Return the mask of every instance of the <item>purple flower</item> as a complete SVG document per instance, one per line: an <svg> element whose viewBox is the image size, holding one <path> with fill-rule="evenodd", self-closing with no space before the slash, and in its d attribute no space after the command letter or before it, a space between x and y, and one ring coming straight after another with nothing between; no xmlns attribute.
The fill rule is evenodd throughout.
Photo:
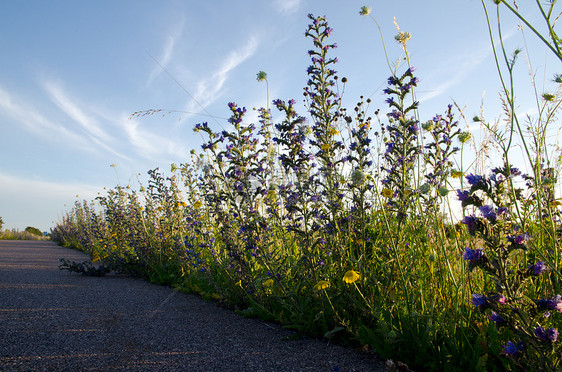
<svg viewBox="0 0 562 372"><path fill-rule="evenodd" d="M484 177L479 175L469 174L466 176L467 182L471 185L476 185L481 183L484 179Z"/></svg>
<svg viewBox="0 0 562 372"><path fill-rule="evenodd" d="M470 195L468 190L465 190L463 191L459 189L456 190L457 194L457 197L459 201L463 202L469 199Z"/></svg>
<svg viewBox="0 0 562 372"><path fill-rule="evenodd" d="M548 299L542 299L537 301L537 305L540 307L558 311L558 312L562 313L562 296L560 295L556 295L552 298Z"/></svg>
<svg viewBox="0 0 562 372"><path fill-rule="evenodd" d="M515 245L522 245L526 243L529 239L530 237L529 235L525 233L526 234L522 234L515 236L508 236L507 238L508 242L509 242Z"/></svg>
<svg viewBox="0 0 562 372"><path fill-rule="evenodd" d="M548 268L544 262L542 261L540 261L529 267L529 268L532 273L537 276L541 274L543 272L548 270Z"/></svg>
<svg viewBox="0 0 562 372"><path fill-rule="evenodd" d="M490 321L492 321L498 324L504 323L505 321L504 319L495 312L493 311L492 310L489 316Z"/></svg>
<svg viewBox="0 0 562 372"><path fill-rule="evenodd" d="M464 260L470 261L469 262L470 266L476 266L481 260L483 256L483 250L481 249L472 249L468 247L465 247L465 251L463 255Z"/></svg>
<svg viewBox="0 0 562 372"><path fill-rule="evenodd" d="M556 342L558 337L558 330L555 328L549 328L547 332L547 336L550 342Z"/></svg>
<svg viewBox="0 0 562 372"><path fill-rule="evenodd" d="M496 301L501 304L505 304L506 302L506 297L502 295L500 295L496 297Z"/></svg>
<svg viewBox="0 0 562 372"><path fill-rule="evenodd" d="M494 208L488 205L484 205L480 207L479 208L479 209L482 214L484 218L488 219L491 223L495 223L497 219L496 213L494 212Z"/></svg>
<svg viewBox="0 0 562 372"><path fill-rule="evenodd" d="M488 299L485 295L477 294L472 294L472 298L471 303L475 306L480 306L484 307L488 305L489 305L489 303Z"/></svg>
<svg viewBox="0 0 562 372"><path fill-rule="evenodd" d="M502 207L498 208L496 212L497 216L501 216L508 213L509 209L505 207Z"/></svg>
<svg viewBox="0 0 562 372"><path fill-rule="evenodd" d="M551 328L547 330L546 331L543 327L539 327L535 329L534 333L540 341L543 341L556 342L558 337L558 330L555 328Z"/></svg>
<svg viewBox="0 0 562 372"><path fill-rule="evenodd" d="M509 355L513 355L517 353L519 351L516 345L514 344L510 341L508 341L504 347L504 352Z"/></svg>
<svg viewBox="0 0 562 372"><path fill-rule="evenodd" d="M465 216L461 222L466 225L469 231L470 235L474 236L476 231L477 227L478 218L474 216Z"/></svg>
<svg viewBox="0 0 562 372"><path fill-rule="evenodd" d="M540 341L546 341L547 337L545 329L543 327L539 327L535 329L534 333Z"/></svg>

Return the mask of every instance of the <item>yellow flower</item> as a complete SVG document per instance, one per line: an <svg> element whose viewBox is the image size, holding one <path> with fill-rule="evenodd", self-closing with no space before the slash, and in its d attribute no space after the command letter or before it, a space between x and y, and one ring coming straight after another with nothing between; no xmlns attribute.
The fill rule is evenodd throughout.
<svg viewBox="0 0 562 372"><path fill-rule="evenodd" d="M382 191L382 195L385 197L390 198L393 196L393 191L387 188L384 188Z"/></svg>
<svg viewBox="0 0 562 372"><path fill-rule="evenodd" d="M326 143L321 146L321 150L326 150L330 148L330 144Z"/></svg>
<svg viewBox="0 0 562 372"><path fill-rule="evenodd" d="M315 290L322 290L327 288L331 285L330 284L329 282L324 280L320 280L314 287Z"/></svg>
<svg viewBox="0 0 562 372"><path fill-rule="evenodd" d="M463 172L457 171L452 171L451 174L452 177L456 179L460 179L463 175Z"/></svg>
<svg viewBox="0 0 562 372"><path fill-rule="evenodd" d="M91 260L92 262L96 262L100 260L99 254L97 252L93 252L92 254L92 258Z"/></svg>
<svg viewBox="0 0 562 372"><path fill-rule="evenodd" d="M268 287L272 286L274 283L273 279L269 278L271 279L269 279L264 282L263 281L263 286Z"/></svg>
<svg viewBox="0 0 562 372"><path fill-rule="evenodd" d="M558 206L562 205L562 203L561 202L557 200L554 200L550 202L550 206L554 208L558 207Z"/></svg>
<svg viewBox="0 0 562 372"><path fill-rule="evenodd" d="M344 282L349 284L353 283L359 279L360 277L359 273L353 270L350 270L346 272L343 278L343 280Z"/></svg>
<svg viewBox="0 0 562 372"><path fill-rule="evenodd" d="M341 132L336 129L332 127L329 127L328 132L328 134L333 135L337 135Z"/></svg>
<svg viewBox="0 0 562 372"><path fill-rule="evenodd" d="M196 201L194 204L194 208L198 209L200 208L202 204L201 201Z"/></svg>

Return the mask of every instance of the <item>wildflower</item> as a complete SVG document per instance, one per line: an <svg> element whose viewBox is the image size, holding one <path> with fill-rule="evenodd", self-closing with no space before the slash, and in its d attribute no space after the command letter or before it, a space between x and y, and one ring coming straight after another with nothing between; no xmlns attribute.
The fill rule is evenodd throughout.
<svg viewBox="0 0 562 372"><path fill-rule="evenodd" d="M359 279L360 277L359 273L353 270L350 270L345 273L343 278L342 280L346 283L350 284L353 283Z"/></svg>
<svg viewBox="0 0 562 372"><path fill-rule="evenodd" d="M490 304L489 303L488 299L485 295L477 294L472 294L472 298L471 302L474 306L478 306L485 307Z"/></svg>
<svg viewBox="0 0 562 372"><path fill-rule="evenodd" d="M495 312L493 311L492 310L489 316L490 321L497 323L495 324L500 324L505 322L505 320Z"/></svg>
<svg viewBox="0 0 562 372"><path fill-rule="evenodd" d="M405 32L399 31L399 33L395 36L395 40L400 43L405 44L410 38L411 40L411 35L409 32Z"/></svg>
<svg viewBox="0 0 562 372"><path fill-rule="evenodd" d="M393 196L393 191L387 188L384 188L382 191L382 195L385 197L390 198Z"/></svg>
<svg viewBox="0 0 562 372"><path fill-rule="evenodd" d="M484 206L479 207L479 209L483 216L485 218L492 223L495 223L497 219L497 217L493 207L486 205L482 205Z"/></svg>
<svg viewBox="0 0 562 372"><path fill-rule="evenodd" d="M468 190L464 190L457 189L457 196L458 200L464 203L466 201L470 200L470 194Z"/></svg>
<svg viewBox="0 0 562 372"><path fill-rule="evenodd" d="M542 341L546 341L547 338L546 331L543 327L539 327L535 329L534 333L537 338Z"/></svg>
<svg viewBox="0 0 562 372"><path fill-rule="evenodd" d="M266 73L263 71L259 71L257 74L257 81L263 81L267 79L267 73Z"/></svg>
<svg viewBox="0 0 562 372"><path fill-rule="evenodd" d="M369 15L371 12L371 7L366 6L362 6L360 11L359 14L362 15Z"/></svg>
<svg viewBox="0 0 562 372"><path fill-rule="evenodd" d="M523 344L521 343L519 343L516 345L512 343L514 342L508 341L504 347L504 353L508 355L512 355L512 356L516 354L521 350L523 349Z"/></svg>
<svg viewBox="0 0 562 372"><path fill-rule="evenodd" d="M535 329L534 333L540 341L547 342L556 342L557 340L558 334L558 330L555 328L551 328L547 330L546 331L543 327L539 327Z"/></svg>
<svg viewBox="0 0 562 372"><path fill-rule="evenodd" d="M324 280L320 280L314 287L315 290L322 290L327 288L331 285L330 284L329 282Z"/></svg>
<svg viewBox="0 0 562 372"><path fill-rule="evenodd" d="M464 173L460 171L453 170L451 173L451 176L456 179L460 179L463 175Z"/></svg>
<svg viewBox="0 0 562 372"><path fill-rule="evenodd" d="M500 304L505 304L506 302L506 297L502 295L499 295L495 297L495 300Z"/></svg>
<svg viewBox="0 0 562 372"><path fill-rule="evenodd" d="M362 185L364 182L366 177L364 173L361 169L357 168L358 169L355 169L351 176L351 180L353 184L353 185L358 186Z"/></svg>
<svg viewBox="0 0 562 372"><path fill-rule="evenodd" d="M529 239L531 237L527 234L525 233L515 236L507 236L507 240L514 245L522 245L526 243Z"/></svg>
<svg viewBox="0 0 562 372"><path fill-rule="evenodd" d="M470 132L461 132L458 136L459 142L461 142L463 144L469 141L472 137L472 136Z"/></svg>
<svg viewBox="0 0 562 372"><path fill-rule="evenodd" d="M549 328L547 332L547 336L550 342L556 342L557 340L558 334L558 330L555 328Z"/></svg>
<svg viewBox="0 0 562 372"><path fill-rule="evenodd" d="M537 276L541 274L543 272L548 270L548 268L544 262L542 261L540 261L532 265L529 266L529 270L533 275Z"/></svg>
<svg viewBox="0 0 562 372"><path fill-rule="evenodd" d="M479 225L481 223L477 217L473 216L465 216L461 222L467 226L470 236L474 236Z"/></svg>
<svg viewBox="0 0 562 372"><path fill-rule="evenodd" d="M536 302L539 307L545 308L558 311L558 312L562 313L562 296L560 295L556 295L552 298L548 299L543 299L539 300Z"/></svg>
<svg viewBox="0 0 562 372"><path fill-rule="evenodd" d="M470 185L477 185L484 181L484 177L479 175L470 174L465 177L467 181Z"/></svg>
<svg viewBox="0 0 562 372"><path fill-rule="evenodd" d="M481 262L484 256L483 254L483 250L481 249L472 249L468 247L465 247L465 251L463 255L464 260L470 261L469 262L469 270L471 270Z"/></svg>

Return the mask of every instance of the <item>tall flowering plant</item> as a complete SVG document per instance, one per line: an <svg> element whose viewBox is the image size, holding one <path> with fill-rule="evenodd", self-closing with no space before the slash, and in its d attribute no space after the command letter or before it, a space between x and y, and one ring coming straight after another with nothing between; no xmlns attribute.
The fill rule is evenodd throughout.
<svg viewBox="0 0 562 372"><path fill-rule="evenodd" d="M523 204L525 200L522 189L513 187L515 178L521 176L521 172L515 167L494 168L490 176L469 174L465 177L470 186L469 190L457 190L458 197L464 207L472 206L478 212L465 216L462 222L467 228L470 235L475 238L472 247L466 247L463 254L469 272L479 268L490 280L491 288L485 288L485 293L474 293L470 302L495 325L503 338L513 338L506 341L502 354L511 358L511 363L524 369L539 360L541 370L556 370L560 365L560 348L558 344L558 330L555 325L560 323L559 313L562 313L562 296L549 291L548 278L549 266L539 258L542 253L533 242L533 238L518 221L513 200L518 204Z"/></svg>
<svg viewBox="0 0 562 372"><path fill-rule="evenodd" d="M388 199L387 205L399 221L404 221L411 207L415 189L413 184L416 161L422 150L418 139L420 127L420 123L413 115L418 106L418 102L407 103L407 98L419 81L413 74L414 68L408 68L402 76L391 76L388 80L388 86L383 92L389 96L386 100L392 111L387 114L389 122L386 126L385 151L383 157L384 164L381 169L385 175L382 181L383 186L382 195Z"/></svg>

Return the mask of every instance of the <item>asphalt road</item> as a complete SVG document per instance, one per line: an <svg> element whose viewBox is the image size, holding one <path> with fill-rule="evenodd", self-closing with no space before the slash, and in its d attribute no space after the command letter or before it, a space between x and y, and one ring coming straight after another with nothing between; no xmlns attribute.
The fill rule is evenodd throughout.
<svg viewBox="0 0 562 372"><path fill-rule="evenodd" d="M254 319L245 319L235 313L168 287L151 284L139 279L113 275L99 278L83 276L58 269L60 257L79 262L89 258L84 254L43 241L0 241L0 371L7 371L200 371L383 371L382 363L373 356L313 339L286 340L292 334L281 327Z"/></svg>

